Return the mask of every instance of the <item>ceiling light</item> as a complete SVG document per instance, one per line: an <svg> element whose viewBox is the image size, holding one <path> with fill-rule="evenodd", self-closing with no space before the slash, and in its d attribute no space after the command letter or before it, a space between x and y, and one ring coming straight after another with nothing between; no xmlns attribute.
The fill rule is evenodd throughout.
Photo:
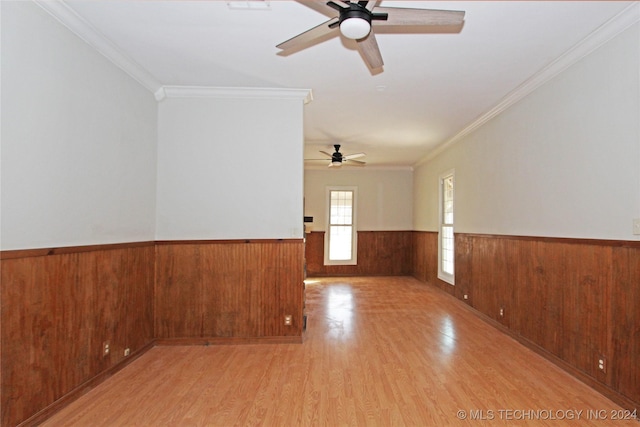
<svg viewBox="0 0 640 427"><path fill-rule="evenodd" d="M332 166L341 166L342 164L342 162L340 161L332 161Z"/></svg>
<svg viewBox="0 0 640 427"><path fill-rule="evenodd" d="M358 40L366 37L369 33L371 29L370 22L363 18L359 17L351 17L353 18L344 19L340 24L340 30L343 36L347 37L346 38Z"/></svg>

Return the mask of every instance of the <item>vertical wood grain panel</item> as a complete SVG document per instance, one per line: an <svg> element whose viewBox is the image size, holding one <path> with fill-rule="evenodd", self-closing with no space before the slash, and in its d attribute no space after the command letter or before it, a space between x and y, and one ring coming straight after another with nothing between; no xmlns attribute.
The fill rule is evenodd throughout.
<svg viewBox="0 0 640 427"><path fill-rule="evenodd" d="M357 253L357 265L334 265L328 266L324 265L324 232L314 232L307 234L306 243L306 251L307 275L312 276L351 276L355 275L368 276L386 276L411 275L413 263L413 232L407 231L359 231L358 236Z"/></svg>
<svg viewBox="0 0 640 427"><path fill-rule="evenodd" d="M247 338L289 336L302 336L303 263L304 244L300 241L258 241L254 242L196 242L185 244L179 242L158 244L156 276L156 334L158 338L199 338L238 337ZM284 325L284 314L293 315L293 324L289 327Z"/></svg>
<svg viewBox="0 0 640 427"><path fill-rule="evenodd" d="M564 342L562 346L562 359L588 374L606 383L606 377L603 372L598 370L597 363L598 355L607 355L607 330L610 290L612 286L611 276L612 248L604 246L574 244L566 247L565 272L566 282L562 284L563 300L563 316L562 329L564 333Z"/></svg>
<svg viewBox="0 0 640 427"><path fill-rule="evenodd" d="M46 280L45 257L1 261L2 292L1 296L2 310L2 370L3 374L2 393L2 426L13 426L22 421L39 409L43 408L55 400L55 392L52 380L53 359L51 355L55 338L55 326L53 316L55 309L55 301L51 296L54 285Z"/></svg>
<svg viewBox="0 0 640 427"><path fill-rule="evenodd" d="M613 261L612 266L613 274L610 296L610 308L609 312L611 329L609 334L610 344L610 355L607 361L609 365L610 385L640 405L640 248L613 248Z"/></svg>
<svg viewBox="0 0 640 427"><path fill-rule="evenodd" d="M183 245L157 245L156 250L155 308L155 337L160 338L189 337L202 336L203 284L201 280L202 269L199 245L191 244Z"/></svg>
<svg viewBox="0 0 640 427"><path fill-rule="evenodd" d="M461 234L454 234L454 254L455 286L448 286L447 291L468 304L473 304L473 289L472 272L474 252L473 249L473 241L467 235ZM438 239L438 233L433 233L432 251L435 251L435 257L436 263L433 268L435 269L435 275L437 275ZM463 299L466 294L468 299Z"/></svg>
<svg viewBox="0 0 640 427"><path fill-rule="evenodd" d="M422 232L414 232L412 246L413 253L412 258L412 275L423 282L431 282L430 278L433 271L432 265L434 257L430 252L433 246L427 241L430 234Z"/></svg>
<svg viewBox="0 0 640 427"><path fill-rule="evenodd" d="M305 242L305 260L307 276L317 276L323 273L324 253L324 232L312 232L310 233L306 233Z"/></svg>
<svg viewBox="0 0 640 427"><path fill-rule="evenodd" d="M1 312L2 426L16 425L42 410L80 386L124 359L124 348L130 348L133 353L151 342L153 329L152 304L154 250L152 245L133 248L105 249L86 251L81 248L56 255L16 257L1 260ZM102 355L102 343L109 340L111 352L107 357Z"/></svg>
<svg viewBox="0 0 640 427"><path fill-rule="evenodd" d="M460 298L467 289L465 278L470 276L463 273L458 274L459 268L470 268L470 264L462 263L456 263L454 267L456 272L456 283L458 278L462 278L461 284L455 286L438 279L438 232L412 232L412 254L410 271L413 276L421 280L431 284L441 289L450 294L454 294ZM470 260L471 253L463 235L456 235L454 247L455 255L456 260L463 256Z"/></svg>
<svg viewBox="0 0 640 427"><path fill-rule="evenodd" d="M471 283L473 299L472 304L475 308L497 321L509 326L512 312L515 308L514 299L514 283L516 283L516 270L518 250L517 242L510 240L499 240L488 238L478 238L473 240L472 249L471 275L473 279ZM466 264L461 258L459 271L462 275ZM499 315L502 308L503 315Z"/></svg>
<svg viewBox="0 0 640 427"><path fill-rule="evenodd" d="M562 287L566 280L566 269L564 265L566 258L566 245L549 245L543 242L523 240L519 244L520 253L518 264L512 267L517 269L516 294L516 302L517 318L512 320L518 333L555 355L561 357L564 334L562 327Z"/></svg>
<svg viewBox="0 0 640 427"><path fill-rule="evenodd" d="M132 352L144 348L155 338L154 329L154 299L153 301L155 276L154 272L155 250L152 245L141 250L133 248L126 249L124 257L121 261L120 279L123 283L127 283L122 311L125 315L125 322L120 324L124 327L115 331L116 340L113 344L116 352L124 357L124 348L129 348ZM120 352L120 344L124 347Z"/></svg>

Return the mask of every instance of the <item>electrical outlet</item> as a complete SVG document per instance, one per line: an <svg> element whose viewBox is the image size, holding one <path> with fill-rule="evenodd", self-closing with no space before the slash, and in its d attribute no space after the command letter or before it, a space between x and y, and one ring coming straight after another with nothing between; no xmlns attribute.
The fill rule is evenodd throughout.
<svg viewBox="0 0 640 427"><path fill-rule="evenodd" d="M126 357L130 355L130 348L125 348L124 351L124 356Z"/></svg>
<svg viewBox="0 0 640 427"><path fill-rule="evenodd" d="M103 341L103 348L102 346L103 352L103 357L105 357L109 355L110 353L110 345L109 341L105 341L104 343Z"/></svg>
<svg viewBox="0 0 640 427"><path fill-rule="evenodd" d="M284 325L287 326L291 326L292 324L292 315L285 315L284 318Z"/></svg>
<svg viewBox="0 0 640 427"><path fill-rule="evenodd" d="M606 357L603 355L601 355L598 359L598 369L604 373L606 373Z"/></svg>
<svg viewBox="0 0 640 427"><path fill-rule="evenodd" d="M640 218L637 218L633 219L633 234L636 235L640 235Z"/></svg>
<svg viewBox="0 0 640 427"><path fill-rule="evenodd" d="M468 300L469 298L468 294L464 294L463 297L464 300Z"/></svg>
<svg viewBox="0 0 640 427"><path fill-rule="evenodd" d="M499 315L500 317L504 317L504 308L502 307L500 307L499 311Z"/></svg>

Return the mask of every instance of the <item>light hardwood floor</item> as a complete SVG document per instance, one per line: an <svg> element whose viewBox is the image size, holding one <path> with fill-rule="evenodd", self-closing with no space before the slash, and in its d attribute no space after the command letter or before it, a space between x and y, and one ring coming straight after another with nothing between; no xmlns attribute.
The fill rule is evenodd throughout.
<svg viewBox="0 0 640 427"><path fill-rule="evenodd" d="M154 347L137 360L45 422L44 426L446 426L504 425L509 426L640 426L636 421L613 421L613 416L624 414L620 407L536 354L482 321L462 303L427 285L409 277L381 278L343 278L308 280L306 290L308 325L303 344L282 344L170 347Z"/></svg>

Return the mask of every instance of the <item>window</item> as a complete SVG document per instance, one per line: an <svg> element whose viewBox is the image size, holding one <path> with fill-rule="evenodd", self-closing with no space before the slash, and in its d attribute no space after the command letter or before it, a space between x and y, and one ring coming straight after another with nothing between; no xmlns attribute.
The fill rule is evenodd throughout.
<svg viewBox="0 0 640 427"><path fill-rule="evenodd" d="M440 210L439 243L439 258L438 277L443 280L453 285L454 283L454 182L454 172L451 171L444 174L440 177Z"/></svg>
<svg viewBox="0 0 640 427"><path fill-rule="evenodd" d="M327 187L327 204L328 210L327 214L328 222L327 231L325 234L325 265L355 265L357 262L357 255L356 251L357 243L357 239L355 219L356 195L356 187Z"/></svg>

